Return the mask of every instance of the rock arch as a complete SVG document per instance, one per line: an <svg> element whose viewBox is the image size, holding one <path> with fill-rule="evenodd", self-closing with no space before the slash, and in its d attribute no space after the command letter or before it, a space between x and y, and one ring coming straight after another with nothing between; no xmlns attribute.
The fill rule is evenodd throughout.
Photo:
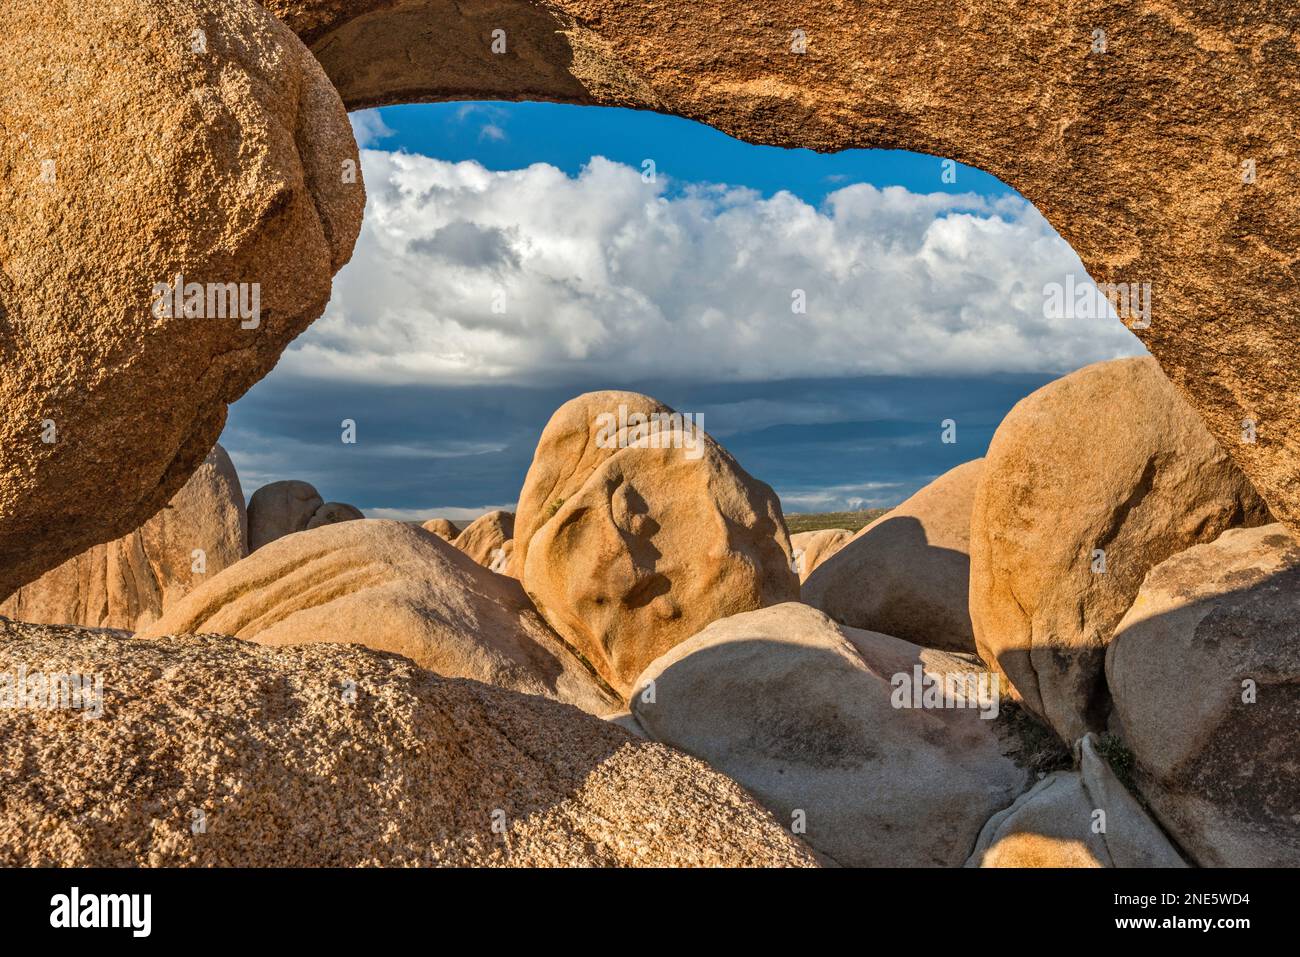
<svg viewBox="0 0 1300 957"><path fill-rule="evenodd" d="M263 0L315 53L347 108L457 98L541 99L653 109L698 120L750 142L828 150L861 147L906 148L960 160L996 175L1031 200L1075 250L1098 283L1151 283L1152 320L1139 334L1169 376L1252 479L1279 519L1300 532L1300 404L1293 393L1300 326L1300 203L1295 196L1300 177L1300 9L1288 0L1030 0L1017 4L907 0L785 0L760 10L729 0ZM231 401L267 372L286 343L321 312L330 274L346 260L356 233L357 198L309 175L349 153L311 65L296 61L273 18L258 19L247 0L175 0L161 6L132 0L116 16L148 15L180 30L198 19L221 36L238 27L265 42L228 43L252 51L240 67L251 77L279 81L309 95L269 110L294 130L295 154L283 143L250 179L265 201L248 209L204 192L186 210L150 207L172 230L190 229L196 215L216 231L138 259L160 264L231 248L279 255L282 264L315 263L304 278L281 277L301 301L272 333L260 338L244 365L231 361L249 345L181 346L152 327L124 320L140 339L119 337L76 375L111 385L113 355L147 356L158 369L173 351L209 378L214 363L225 371L169 417L165 441L99 449L99 463L131 474L147 464L150 481L116 482L124 506L92 522L85 507L52 513L45 526L23 517L23 503L74 503L86 484L58 478L39 455L12 453L12 443L30 442L27 420L0 423L0 591L143 521L199 464ZM88 122L69 98L41 91L63 57L84 49L47 41L69 30L34 0L15 0L0 17L0 41L0 82L85 132ZM33 222L27 187L0 215L0 260L24 240L37 245L18 272L0 273L0 348L42 330L30 306L60 280L85 278L42 266L50 251ZM105 245L79 261L107 267L91 301L139 304L122 290L115 250ZM224 149L219 129L183 142L200 170ZM31 561L13 558L39 528L56 544ZM84 412L129 424L131 412L90 401ZM106 211L119 231L129 234L140 211L113 207ZM29 109L14 124L27 136L53 136ZM280 214L310 199L318 215L297 226ZM267 66L278 44L296 72L278 74ZM13 182L17 152L0 146L0 171ZM322 239L313 253L293 239L301 228ZM506 53L491 53L492 30L506 30ZM81 28L109 16L80 10ZM0 400L27 395L11 379ZM805 53L791 51L796 30L807 38ZM37 32L48 42L39 54L27 53ZM160 73L158 63L136 62L147 78ZM182 69L181 89L205 89ZM154 82L145 103L167 100ZM1242 441L1245 420L1252 422L1254 442ZM61 352L25 352L50 362ZM163 185L185 180L179 169Z"/></svg>

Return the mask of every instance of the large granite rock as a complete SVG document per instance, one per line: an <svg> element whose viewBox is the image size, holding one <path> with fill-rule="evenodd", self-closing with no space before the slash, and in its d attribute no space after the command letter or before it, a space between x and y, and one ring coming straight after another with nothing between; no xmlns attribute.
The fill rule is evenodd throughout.
<svg viewBox="0 0 1300 957"><path fill-rule="evenodd" d="M1136 784L1163 825L1200 866L1300 867L1300 634L1300 545L1278 524L1258 528L1229 530L1216 540L1178 553L1152 569L1116 632L1106 656L1106 674L1114 699L1117 728L1134 754Z"/></svg>
<svg viewBox="0 0 1300 957"><path fill-rule="evenodd" d="M803 585L803 601L847 625L886 633L924 646L962 652L975 652L975 642L968 609L970 569L970 519L977 485L983 470L983 459L972 460L947 472L898 506L867 526L818 567Z"/></svg>
<svg viewBox="0 0 1300 957"><path fill-rule="evenodd" d="M398 656L330 643L275 649L220 636L166 636L145 640L73 629L0 622L0 672L15 673L19 667L102 678L100 717L41 709L0 709L0 865L74 867L451 865L564 866L804 866L814 863L809 851L735 784L698 761L564 705L474 682L441 678Z"/></svg>
<svg viewBox="0 0 1300 957"><path fill-rule="evenodd" d="M719 446L696 432L698 456L677 442L683 433L660 434L660 441L645 436L606 458L577 490L566 494L554 514L531 538L523 571L523 585L543 616L570 645L578 650L614 689L626 695L637 675L654 659L716 619L798 598L799 581L791 569L790 544L777 498L768 486L751 477ZM516 556L523 538L515 538Z"/></svg>
<svg viewBox="0 0 1300 957"><path fill-rule="evenodd" d="M140 0L54 5L36 0L8 0L0 6L0 87L5 90L0 155L0 462L0 595L6 595L88 548L130 534L163 508L202 463L223 430L226 408L272 368L284 347L320 315L330 295L331 277L350 257L365 202L360 178L343 175L358 153L343 105L315 58L286 26L252 0ZM191 316L162 308L178 275L197 289Z"/></svg>
<svg viewBox="0 0 1300 957"><path fill-rule="evenodd" d="M644 426L609 430L608 425L611 420L620 425L639 416L671 414L672 409L648 396L624 391L602 391L580 395L560 406L552 415L539 438L532 462L524 480L515 514L513 538L516 542L511 567L515 577L521 577L532 537L546 522L551 520L564 502L578 492L604 461L630 443L635 435L645 431Z"/></svg>
<svg viewBox="0 0 1300 957"><path fill-rule="evenodd" d="M485 570L451 545L403 522L357 519L306 531L274 541L193 592L142 634L156 636L172 633L222 633L272 646L327 642L358 642L374 649L398 653L443 676L472 678L499 686L569 702L598 715L618 709L619 699L605 688L539 617L516 581Z"/></svg>
<svg viewBox="0 0 1300 957"><path fill-rule="evenodd" d="M1104 730L1109 703L1103 672L1105 648L1150 568L1181 550L1215 538L1228 527L1267 523L1268 511L1247 480L1149 357L1092 364L1044 387L1016 404L995 433L976 495L971 522L970 614L980 655L1004 671L1031 710L1048 721L1066 742L1075 740L1088 730Z"/></svg>
<svg viewBox="0 0 1300 957"><path fill-rule="evenodd" d="M248 555L247 528L244 500L235 468L223 448L217 444L178 494L157 514L134 532L108 543L95 546L19 589L0 605L0 615L29 622L134 630L147 627L197 586Z"/></svg>
<svg viewBox="0 0 1300 957"><path fill-rule="evenodd" d="M717 621L653 662L637 680L630 701L637 722L650 737L693 754L741 784L785 822L806 827L806 841L842 866L960 866L967 858L983 825L994 813L1008 806L1027 787L1029 774L1007 756L1015 747L1001 732L997 721L998 695L964 698L972 707L952 707L958 699L941 687L927 708L923 685L950 676L965 695L980 672L972 663L881 634L843 627L807 605L788 603Z"/></svg>
<svg viewBox="0 0 1300 957"><path fill-rule="evenodd" d="M292 480L272 482L254 492L248 504L250 551L255 551L284 536L306 530L325 503L314 487L307 482Z"/></svg>

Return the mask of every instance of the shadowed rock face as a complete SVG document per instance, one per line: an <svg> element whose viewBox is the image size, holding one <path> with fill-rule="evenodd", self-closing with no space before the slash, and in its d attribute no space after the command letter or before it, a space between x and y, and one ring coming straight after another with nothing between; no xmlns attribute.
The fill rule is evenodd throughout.
<svg viewBox="0 0 1300 957"><path fill-rule="evenodd" d="M861 0L850 7L792 0L755 6L726 1L553 0L472 4L433 0L264 0L313 48L350 109L401 102L472 98L539 99L647 108L696 119L746 141L829 151L855 147L905 148L953 158L991 172L1033 202L1075 250L1098 283L1151 283L1151 325L1137 333L1216 438L1232 453L1281 522L1300 530L1300 404L1295 403L1294 343L1300 335L1297 259L1300 255L1299 153L1293 149L1300 115L1300 7L1286 0L1247 0L1229 5L1186 0L1136 7L1111 0L925 3L914 0ZM1241 443L1242 419L1257 421L1257 442ZM506 30L506 53L490 52L493 29ZM807 36L806 53L790 52L795 29ZM1255 183L1243 183L1244 161L1255 160Z"/></svg>
<svg viewBox="0 0 1300 957"><path fill-rule="evenodd" d="M307 530L330 524L335 524L346 521L359 520L365 517L363 513L355 507L345 503L327 502L318 509L307 524Z"/></svg>
<svg viewBox="0 0 1300 957"><path fill-rule="evenodd" d="M224 427L226 407L273 367L284 347L320 314L329 296L332 276L350 257L365 199L359 178L345 182L343 164L358 157L343 105L316 61L291 31L251 0L124 0L110 4L54 5L36 0L7 0L0 8L0 86L5 90L0 146L0 591L5 594L94 545L129 534L161 509L203 461ZM176 282L203 284L192 315L165 316L154 287ZM230 312L229 282L243 311Z"/></svg>
<svg viewBox="0 0 1300 957"><path fill-rule="evenodd" d="M0 603L0 615L21 621L133 630L146 628L193 589L248 555L247 519L243 495L235 469L225 450L218 444L182 489L156 516L125 537L90 548L25 586Z"/></svg>
<svg viewBox="0 0 1300 957"><path fill-rule="evenodd" d="M1051 383L1021 400L1001 422L990 445L971 511L969 612L979 655L990 665L1004 672L1029 709L1049 723L1066 742L1104 727L1110 703L1103 674L1105 649L1151 568L1182 550L1214 539L1227 528L1267 524L1269 513L1244 476L1147 356L1092 364Z"/></svg>
<svg viewBox="0 0 1300 957"><path fill-rule="evenodd" d="M946 695L924 708L911 706L912 696L898 690L915 678L933 682L978 680L977 669L964 660L879 633L842 627L809 606L790 602L717 621L651 663L636 680L630 708L640 727L652 738L698 756L740 783L783 821L806 823L806 839L816 850L847 866L957 866L966 860L984 823L1023 792L1029 775L1006 754L997 720ZM996 693L984 701L996 707Z"/></svg>
<svg viewBox="0 0 1300 957"><path fill-rule="evenodd" d="M1075 743L1076 770L1052 772L1005 809L992 816L982 830L966 867L1186 867L1180 855L1098 753L1098 738L1090 733Z"/></svg>
<svg viewBox="0 0 1300 957"><path fill-rule="evenodd" d="M633 865L684 866L807 866L815 863L806 848L732 781L696 760L562 704L469 681L443 679L400 657L340 644L271 649L223 636L167 636L146 640L76 629L14 624L0 618L0 671L15 672L19 666L102 678L102 716L89 721L63 710L0 708L0 865L80 866ZM204 830L191 830L201 811Z"/></svg>
<svg viewBox="0 0 1300 957"><path fill-rule="evenodd" d="M248 505L249 543L250 551L255 551L284 536L306 530L318 513L326 507L323 499L311 484L295 480L285 480L271 483L258 489L251 496Z"/></svg>
<svg viewBox="0 0 1300 957"><path fill-rule="evenodd" d="M1300 866L1300 642L1296 639L1300 611L1300 545L1277 524L1255 528L1229 530L1214 541L1178 553L1151 570L1133 604L1117 628L1106 656L1106 674L1114 699L1118 728L1136 758L1136 783L1160 821L1199 865L1213 867Z"/></svg>

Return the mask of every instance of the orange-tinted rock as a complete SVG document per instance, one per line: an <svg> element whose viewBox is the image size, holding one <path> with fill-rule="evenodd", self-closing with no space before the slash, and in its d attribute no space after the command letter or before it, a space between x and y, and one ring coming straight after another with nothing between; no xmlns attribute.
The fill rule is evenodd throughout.
<svg viewBox="0 0 1300 957"><path fill-rule="evenodd" d="M1051 383L1019 402L999 425L988 451L971 518L970 612L980 656L1007 675L1029 709L1048 721L1066 742L1076 740L1088 730L1104 730L1109 701L1103 673L1106 646L1152 567L1192 545L1213 540L1228 527L1268 523L1269 513L1244 476L1149 357L1093 364Z"/></svg>
<svg viewBox="0 0 1300 957"><path fill-rule="evenodd" d="M401 654L446 677L465 677L571 703L598 715L616 709L620 700L601 685L538 615L517 581L490 572L438 537L402 522L356 519L301 532L272 542L190 594L143 634L218 633L276 646L323 642L359 642L371 648Z"/></svg>
<svg viewBox="0 0 1300 957"><path fill-rule="evenodd" d="M747 474L723 448L696 432L692 449L679 433L660 433L658 439L645 437L607 457L577 490L570 493L532 538L523 570L523 585L549 624L588 660L611 686L625 695L642 668L716 619L798 598L799 583L791 568L790 544L778 500L770 488Z"/></svg>
<svg viewBox="0 0 1300 957"><path fill-rule="evenodd" d="M514 537L514 514L499 510L481 516L468 525L453 541L456 546L479 564L494 571L503 572L510 557L505 547Z"/></svg>
<svg viewBox="0 0 1300 957"><path fill-rule="evenodd" d="M803 600L845 625L887 633L923 646L955 651L975 652L975 642L968 609L970 566L970 520L976 487L983 470L982 458L954 467L898 506L868 525L821 565L803 585Z"/></svg>
<svg viewBox="0 0 1300 957"><path fill-rule="evenodd" d="M447 541L454 541L460 533L460 529L449 520L441 518L434 518L423 523L421 527L425 530L430 532Z"/></svg>
<svg viewBox="0 0 1300 957"><path fill-rule="evenodd" d="M233 464L218 444L173 500L139 529L122 538L89 549L20 589L0 605L0 614L21 621L133 630L147 627L195 587L247 556L247 521L243 496Z"/></svg>
<svg viewBox="0 0 1300 957"><path fill-rule="evenodd" d="M0 433L0 594L7 594L84 550L139 529L179 491L218 440L230 404L274 366L282 350L324 310L334 274L350 257L364 205L355 142L341 101L314 57L287 27L252 0L141 0L55 5L34 0L8 0L0 6L0 88L5 89L0 155ZM199 292L188 301L197 315L167 315L165 288L179 275Z"/></svg>

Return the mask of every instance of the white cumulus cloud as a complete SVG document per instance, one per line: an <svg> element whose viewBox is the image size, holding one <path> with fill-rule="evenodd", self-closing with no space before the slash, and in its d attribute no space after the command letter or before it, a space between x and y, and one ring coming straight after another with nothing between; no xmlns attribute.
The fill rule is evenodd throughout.
<svg viewBox="0 0 1300 957"><path fill-rule="evenodd" d="M736 381L822 376L1063 371L1094 361L1144 351L1116 318L1045 318L1043 286L1087 277L1076 255L1031 205L1013 197L913 193L901 188L852 184L831 193L819 209L784 191L768 198L746 188L644 181L640 170L595 156L576 178L546 164L496 173L474 162L452 163L414 154L365 150L362 154L369 199L353 261L339 274L327 313L288 352L280 364L298 374L383 383L547 383L595 373L610 382L665 377ZM792 312L801 290L807 311Z"/></svg>

